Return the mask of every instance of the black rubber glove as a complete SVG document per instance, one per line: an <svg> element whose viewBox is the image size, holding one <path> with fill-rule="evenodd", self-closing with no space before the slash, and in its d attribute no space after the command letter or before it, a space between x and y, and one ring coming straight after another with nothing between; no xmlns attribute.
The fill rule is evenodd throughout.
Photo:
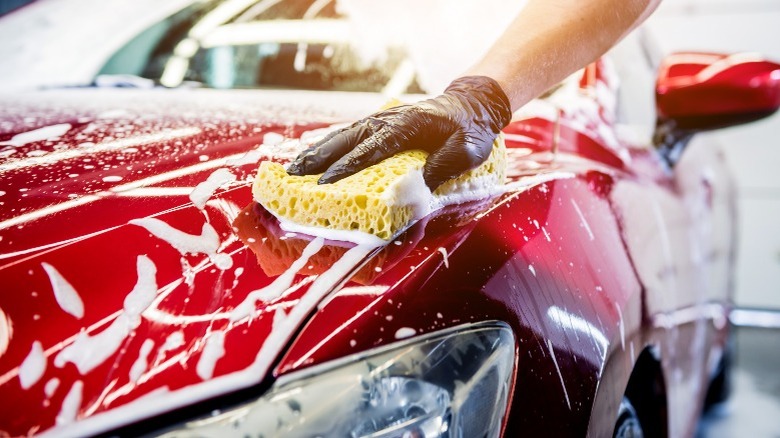
<svg viewBox="0 0 780 438"><path fill-rule="evenodd" d="M405 105L382 111L359 121L348 127L334 132L302 152L287 169L289 175L307 175L325 172L317 182L321 184L335 182L381 161L401 151L416 149L426 150L430 154L423 170L424 179L429 189L434 190L443 183L483 163L491 152L493 142L501 129L509 123L511 118L511 109L509 99L495 80L483 76L470 76L457 79L450 84L442 95L413 105Z"/></svg>

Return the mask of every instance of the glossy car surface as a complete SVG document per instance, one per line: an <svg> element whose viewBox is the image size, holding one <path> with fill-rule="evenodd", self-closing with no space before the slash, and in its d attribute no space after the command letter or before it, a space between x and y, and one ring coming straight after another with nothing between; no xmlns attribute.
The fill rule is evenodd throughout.
<svg viewBox="0 0 780 438"><path fill-rule="evenodd" d="M102 432L241 389L243 398L261 394L276 377L397 341L408 332L416 336L480 321L504 321L514 329L517 346L516 376L505 435L527 432L572 435L612 433L617 409L635 362L647 348L661 361L667 392L669 432L673 436L691 433L710 370L724 342L731 240L719 229L731 227L729 191L715 149L694 147L672 172L651 150L626 144L610 136L610 109L590 92L572 97L572 107L517 119L506 130L511 172L506 192L484 201L449 207L415 224L386 247L375 249L330 242L312 256L279 298L257 302L256 312L230 318L249 294L277 280L312 238L281 233L275 219L252 201L249 186L258 159L289 159L299 145L290 141L333 120L321 104L293 111L264 105L258 94L249 99L213 92L194 95L152 90L103 93L73 89L5 98L2 141L7 143L3 165L2 280L4 291L0 298L4 324L0 375L4 431L13 435L50 429L66 435ZM189 195L217 169L227 169L237 180L218 190L199 210ZM150 217L201 240L188 251L152 234L148 225L134 220ZM20 374L35 345L40 345L45 366L21 387ZM58 137L21 144L19 133L66 123ZM594 64L577 85L585 89L610 88ZM66 297L69 289L82 298L83 312ZM128 307L128 295L142 304Z"/></svg>
<svg viewBox="0 0 780 438"><path fill-rule="evenodd" d="M152 433L263 397L279 383L368 354L445 333L459 333L485 324L511 328L515 354L502 428L504 436L610 436L625 394L631 397L650 436L692 436L707 388L725 350L734 242L732 188L716 146L694 140L674 163L625 130L616 107L620 87L609 62L599 61L564 83L555 92L519 111L505 131L509 163L507 184L490 198L437 210L382 247L363 246L284 232L275 218L252 200L250 185L259 160L287 161L337 124L368 114L386 102L380 94L288 91L146 90L49 90L0 96L0 331L0 436L45 433L62 436ZM771 85L751 103L771 101Z"/></svg>

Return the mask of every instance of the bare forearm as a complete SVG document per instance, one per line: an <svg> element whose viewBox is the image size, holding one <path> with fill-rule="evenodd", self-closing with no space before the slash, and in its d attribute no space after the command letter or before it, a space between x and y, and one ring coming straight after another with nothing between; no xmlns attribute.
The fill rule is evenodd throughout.
<svg viewBox="0 0 780 438"><path fill-rule="evenodd" d="M566 77L599 57L624 36L642 22L656 7L661 0L529 0L528 4L482 60L470 70L467 74L489 76L497 81L510 99L514 111Z"/></svg>

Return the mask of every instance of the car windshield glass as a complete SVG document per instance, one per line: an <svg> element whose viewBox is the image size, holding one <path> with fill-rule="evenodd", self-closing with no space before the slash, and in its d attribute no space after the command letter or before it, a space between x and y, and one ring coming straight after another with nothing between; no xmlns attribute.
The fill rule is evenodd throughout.
<svg viewBox="0 0 780 438"><path fill-rule="evenodd" d="M228 0L196 2L164 20L148 28L115 53L100 70L99 75L134 75L154 80L166 86L175 87L192 81L211 88L264 88L379 92L393 86L395 92L418 93L422 91L416 81L414 68L401 47L387 47L367 53L353 44L356 39L349 21L337 12L334 0Z"/></svg>

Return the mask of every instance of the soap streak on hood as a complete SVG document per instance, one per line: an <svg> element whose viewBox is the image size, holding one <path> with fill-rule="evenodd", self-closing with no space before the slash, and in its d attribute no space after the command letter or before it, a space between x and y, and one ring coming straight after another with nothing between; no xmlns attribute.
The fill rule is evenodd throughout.
<svg viewBox="0 0 780 438"><path fill-rule="evenodd" d="M57 434L78 435L99 433L205 399L268 382L270 368L314 309L348 280L361 284L382 273L373 266L388 252L341 242L325 246L316 255L323 263L305 263L282 293L256 303L256 311L235 321L230 313L252 294L268 286L295 262L272 250L264 236L241 235L254 207L250 187L259 158L285 162L334 123L349 121L382 105L379 95L298 92L128 91L64 90L0 97L0 144L20 134L55 125L71 125L61 136L18 145L0 146L0 173L6 182L0 195L0 283L6 286L0 297L0 312L5 315L7 348L0 356L0 387L5 396L0 401L0 433L24 434L47 430L60 418ZM102 339L115 350L80 369L70 362L54 359L80 338ZM204 229L212 229L207 253L183 253L167 237L128 222L149 217L163 222L180 239L200 239ZM153 300L127 330L118 330L128 297L142 277L158 286ZM84 303L84 316L78 319L59 306L45 266L53 267ZM37 341L42 346L46 364L44 374L28 389L21 388L18 369ZM198 197L200 209L191 203L192 190L222 168L235 175L207 197ZM219 340L225 355L204 352L211 339ZM220 269L212 264L214 253L231 259ZM136 268L139 256L150 261L153 268ZM138 376L138 360L149 364ZM517 172L516 179L539 171ZM419 250L439 254L436 246ZM410 247L392 245L404 254ZM281 233L275 241L294 237ZM358 273L365 264L370 275Z"/></svg>
<svg viewBox="0 0 780 438"><path fill-rule="evenodd" d="M260 383L286 343L318 302L358 267L372 249L358 247L327 275L295 274L293 284L277 299L257 303L255 315L235 322L223 317L250 293L271 283L276 275L266 274L235 234L232 224L242 207L252 203L250 186L258 159L287 160L301 148L299 137L315 138L335 122L351 120L381 105L379 95L303 92L248 92L133 90L56 90L35 93L0 96L0 173L4 181L0 196L0 281L5 287L0 299L6 347L0 355L0 387L2 391L0 430L15 435L47 430L59 417L57 433L68 435L92 434L199 400ZM207 253L182 254L170 243L129 222L150 216L187 235L198 236L206 226L215 230L219 254L231 258L233 267L224 271L214 267ZM141 277L153 277L158 287L153 301L127 330L117 330L128 297ZM54 359L79 338L100 340L84 345L100 348L110 344L111 354L83 351L94 356L93 364L80 370L71 362ZM84 303L84 316L71 314L59 304L46 268L55 269ZM20 367L36 342L41 344L46 364L44 373L29 389L23 389L19 379ZM200 210L191 204L190 193L214 172L226 168L237 177L215 190ZM225 356L213 360L213 378L205 380L196 372L209 338L224 336ZM145 354L148 365L142 374L132 370L150 339L155 346ZM138 256L150 261L152 268L135 269ZM183 342L166 347L165 339L182 335Z"/></svg>

